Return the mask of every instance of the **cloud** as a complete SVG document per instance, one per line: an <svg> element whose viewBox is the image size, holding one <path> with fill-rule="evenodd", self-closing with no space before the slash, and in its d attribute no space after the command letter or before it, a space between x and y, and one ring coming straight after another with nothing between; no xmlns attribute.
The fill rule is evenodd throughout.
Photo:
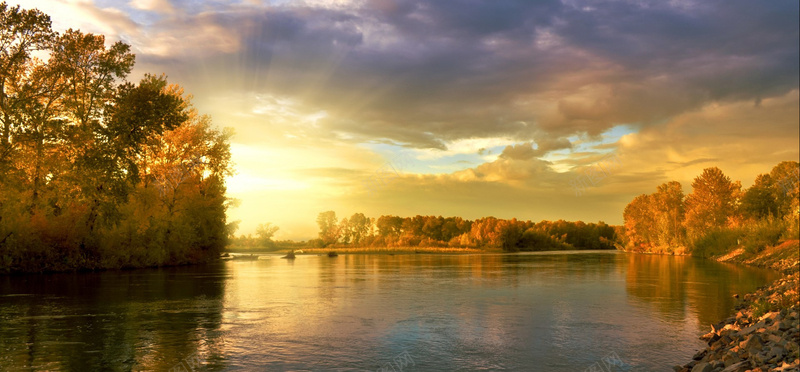
<svg viewBox="0 0 800 372"><path fill-rule="evenodd" d="M530 142L506 146L500 156L500 158L518 160L528 160L535 157L538 158L542 157L555 150L568 149L572 149L572 143L567 139L562 138L550 139L545 137L536 142L536 148L534 148L534 142Z"/></svg>
<svg viewBox="0 0 800 372"><path fill-rule="evenodd" d="M118 19L105 22L133 43L146 65L181 65L181 81L213 73L216 87L291 98L297 105L328 113L324 125L345 140L395 142L411 147L445 149L454 141L471 138L508 137L519 143L547 137L560 138L583 134L595 136L618 124L651 126L716 101L759 101L784 94L799 85L797 2L775 2L756 4L746 1L627 2L539 1L462 2L401 0L343 1L326 6L316 2L284 3L278 5L214 2L199 5L189 1L133 0L130 8L169 14L150 22L144 30L116 9L98 7L88 2L77 4L87 12Z"/></svg>
<svg viewBox="0 0 800 372"><path fill-rule="evenodd" d="M673 178L687 185L707 166L715 164L746 185L781 160L798 159L798 85L800 81L800 4L796 1L587 1L371 0L324 2L131 1L104 7L87 0L75 2L30 0L53 16L56 23L105 33L134 45L140 72L164 72L197 96L196 105L220 124L236 126L239 147L272 149L268 156L234 152L244 178L271 191L250 188L241 193L251 198L244 208L264 219L278 221L297 197L313 228L314 212L335 208L345 214L361 211L371 214L451 214L473 218L485 215L526 218L564 218L621 222L621 210L631 198ZM376 193L366 194L360 182L390 158L376 147L411 156L416 166ZM623 166L583 196L577 198L569 183L611 151L618 155ZM314 195L292 189L307 181ZM628 128L612 138L605 137L614 128ZM256 160L270 158L271 166Z"/></svg>
<svg viewBox="0 0 800 372"><path fill-rule="evenodd" d="M134 8L142 10L152 11L160 13L173 13L175 10L169 0L131 0L130 5Z"/></svg>
<svg viewBox="0 0 800 372"><path fill-rule="evenodd" d="M579 133L598 134L617 124L655 125L670 117L715 101L757 100L783 94L797 85L797 22L785 16L795 13L796 4L783 3L756 7L742 3L690 3L679 6L617 2L597 3L591 11L559 2L528 3L511 1L498 3L465 2L455 6L447 2L369 1L362 6L352 5L335 8L291 7L270 8L261 14L234 14L235 23L249 25L247 30L238 29L248 58L240 71L259 74L248 84L300 98L309 107L322 108L331 115L331 128L361 138L383 138L416 147L440 148L458 139L504 136L528 142L539 132L559 137ZM737 24L737 30L731 34L730 24Z"/></svg>

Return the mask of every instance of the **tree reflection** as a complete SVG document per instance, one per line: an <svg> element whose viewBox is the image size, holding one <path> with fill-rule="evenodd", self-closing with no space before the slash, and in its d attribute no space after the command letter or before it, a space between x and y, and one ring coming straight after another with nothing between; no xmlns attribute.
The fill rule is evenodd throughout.
<svg viewBox="0 0 800 372"><path fill-rule="evenodd" d="M661 314L667 320L684 318L688 312L696 317L702 329L731 315L737 300L732 295L751 292L761 285L777 278L779 274L767 270L723 264L712 261L690 257L638 254L627 254L626 288L629 295Z"/></svg>
<svg viewBox="0 0 800 372"><path fill-rule="evenodd" d="M168 370L199 350L210 368L221 367L219 350L214 346L219 342L225 270L221 267L196 266L180 268L111 272L14 276L5 276L0 279L0 349L4 350L0 365L3 370Z"/></svg>

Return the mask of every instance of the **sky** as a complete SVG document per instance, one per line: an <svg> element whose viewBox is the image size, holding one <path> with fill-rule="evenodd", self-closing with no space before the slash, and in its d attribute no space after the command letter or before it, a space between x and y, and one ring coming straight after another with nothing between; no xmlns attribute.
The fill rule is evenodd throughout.
<svg viewBox="0 0 800 372"><path fill-rule="evenodd" d="M799 1L731 0L559 0L456 0L273 0L26 0L19 5L49 13L57 32L72 28L106 35L107 44L120 40L131 45L138 63L128 79L136 82L144 73L167 74L170 82L185 86L199 112L210 115L217 126L235 128L231 146L236 175L228 180L228 195L239 200L239 206L228 211L229 221L241 220L239 233L253 233L258 224L269 222L281 227L274 238L302 240L317 237L316 214L333 209L341 219L359 211L370 217L428 215L513 218L536 221L564 219L622 224L622 210L636 195L654 192L659 184L673 180L681 182L685 193L691 192L691 182L704 168L716 166L746 187L781 161L800 159Z"/></svg>

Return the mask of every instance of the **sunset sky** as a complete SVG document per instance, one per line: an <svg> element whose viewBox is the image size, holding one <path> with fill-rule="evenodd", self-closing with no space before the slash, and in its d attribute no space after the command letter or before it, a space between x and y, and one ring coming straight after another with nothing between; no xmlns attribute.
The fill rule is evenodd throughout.
<svg viewBox="0 0 800 372"><path fill-rule="evenodd" d="M57 31L73 28L106 35L108 43L121 40L131 45L138 62L129 80L136 81L145 73L162 73L194 95L196 109L211 116L216 125L236 129L231 148L237 174L228 181L229 195L242 203L228 212L229 220L242 220L240 233L253 233L257 224L270 221L280 227L276 239L314 239L317 213L333 209L341 219L359 211L373 217L385 214L507 218L622 222L622 209L635 195L652 192L663 182L679 180L689 194L691 180L707 167L716 166L746 187L780 161L800 159L799 1L625 1L340 0L277 1L115 0L24 0L19 5L49 13ZM576 193L576 179L588 184L587 170L595 183ZM598 166L604 166L607 174L597 177Z"/></svg>

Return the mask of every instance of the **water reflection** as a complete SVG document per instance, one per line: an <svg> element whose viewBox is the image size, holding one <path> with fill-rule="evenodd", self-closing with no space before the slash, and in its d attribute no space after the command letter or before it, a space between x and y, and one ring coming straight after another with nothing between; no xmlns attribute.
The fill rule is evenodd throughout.
<svg viewBox="0 0 800 372"><path fill-rule="evenodd" d="M623 256L627 259L626 289L633 297L661 315L663 319L680 321L690 313L695 316L705 329L708 325L719 321L730 314L737 300L733 298L733 294L743 294L778 277L776 272L715 262L691 257L631 254Z"/></svg>
<svg viewBox="0 0 800 372"><path fill-rule="evenodd" d="M187 267L159 270L120 271L116 272L5 276L0 279L0 370L168 370L198 349L208 349L210 367L221 351L215 347L215 338L221 323L222 300L225 289L225 271L222 266L209 271L208 267Z"/></svg>
<svg viewBox="0 0 800 372"><path fill-rule="evenodd" d="M176 367L195 370L376 370L400 356L414 362L413 370L495 369L565 371L582 370L614 352L625 364L620 370L661 370L689 358L702 343L695 338L712 323L728 315L734 306L733 293L746 293L776 277L776 273L680 257L617 254L613 252L561 252L544 254L486 255L379 255L301 256L292 261L269 255L257 261L228 262L210 266L117 272L0 277L0 370L169 370Z"/></svg>

